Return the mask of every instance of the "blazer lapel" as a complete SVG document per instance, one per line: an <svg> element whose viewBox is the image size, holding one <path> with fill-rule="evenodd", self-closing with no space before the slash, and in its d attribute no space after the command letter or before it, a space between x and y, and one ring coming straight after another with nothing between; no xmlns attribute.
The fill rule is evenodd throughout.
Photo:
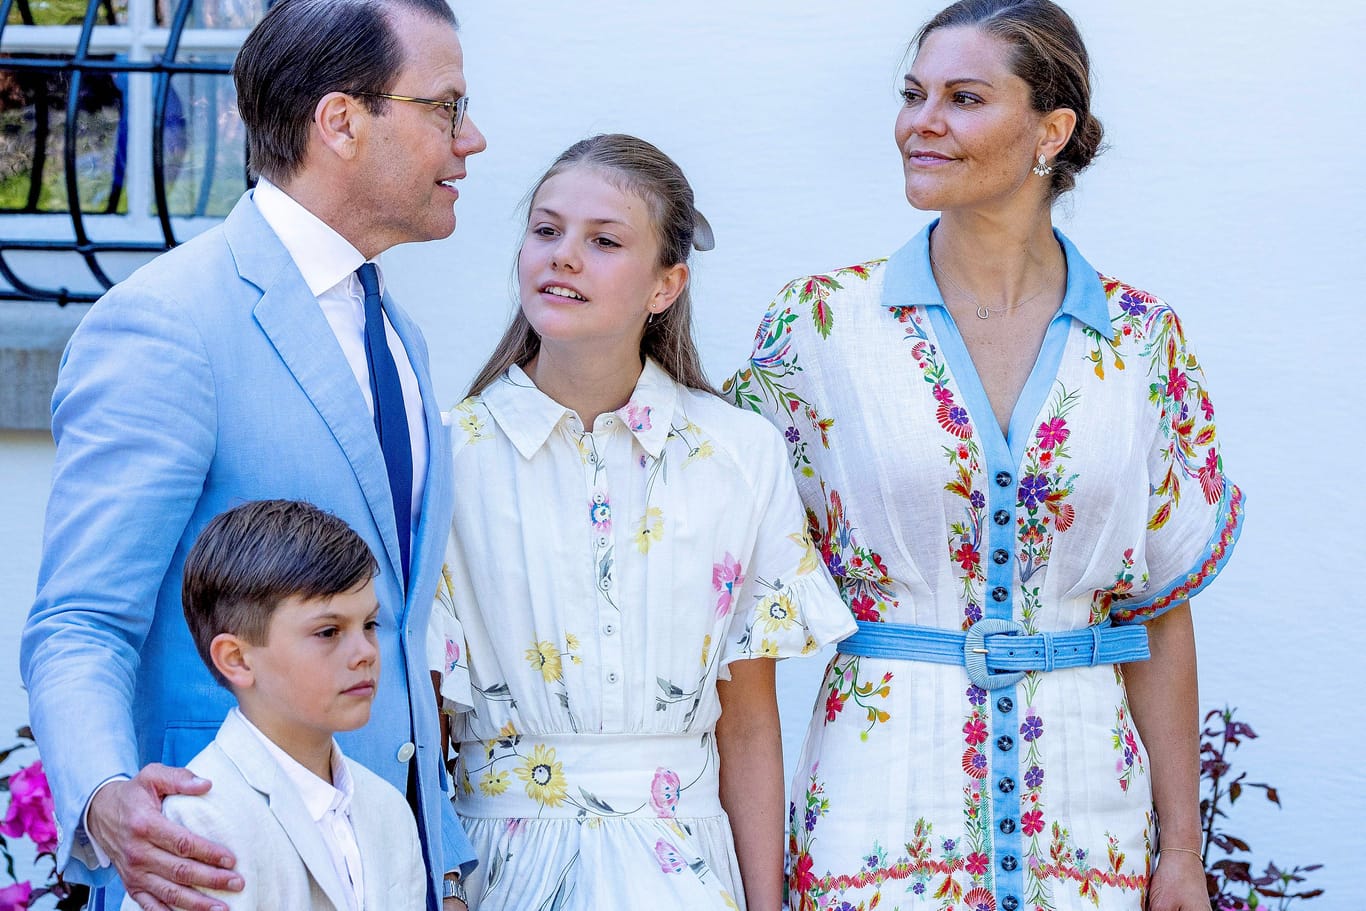
<svg viewBox="0 0 1366 911"><path fill-rule="evenodd" d="M404 867L394 860L402 849L404 833L394 833L388 824L390 819L383 804L371 800L372 794L366 782L357 780L352 799L353 819L358 821L354 827L363 870L365 887L364 903L365 909L386 909L392 905L397 884L389 878L380 879L382 871L390 877ZM351 763L353 780L357 779L356 763L346 760Z"/></svg>
<svg viewBox="0 0 1366 911"><path fill-rule="evenodd" d="M349 461L383 541L392 569L402 566L386 467L373 423L356 380L326 320L293 261L249 199L242 198L223 225L241 277L263 291L253 311L254 318L330 430ZM402 580L402 572L395 572L395 578Z"/></svg>
<svg viewBox="0 0 1366 911"><path fill-rule="evenodd" d="M453 517L452 475L448 429L444 425L432 383L427 349L416 323L386 295L384 305L389 318L407 353L417 379L422 400L428 443L427 469L419 523L412 545L411 585L406 597L402 620L406 623L409 607L415 603L430 604L436 595L434 585L445 551L445 543ZM422 580L432 580L431 590Z"/></svg>
<svg viewBox="0 0 1366 911"><path fill-rule="evenodd" d="M313 878L337 911L344 911L349 907L344 889L314 820L309 815L301 799L278 765L255 736L233 712L229 714L215 739L226 756L236 765L249 785L266 795L271 810Z"/></svg>

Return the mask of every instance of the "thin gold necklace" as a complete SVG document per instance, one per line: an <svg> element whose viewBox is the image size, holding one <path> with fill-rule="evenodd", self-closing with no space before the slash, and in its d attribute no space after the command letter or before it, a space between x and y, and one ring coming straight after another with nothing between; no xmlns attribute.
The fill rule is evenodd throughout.
<svg viewBox="0 0 1366 911"><path fill-rule="evenodd" d="M1051 283L1047 283L1033 294L1011 305L1001 308L990 308L978 302L976 298L955 281L936 261L931 250L929 256L932 266L937 274L943 277L960 294L964 297L974 306L977 317L982 320L987 320L992 313L1003 314L1017 310L1042 295L1049 287Z"/></svg>

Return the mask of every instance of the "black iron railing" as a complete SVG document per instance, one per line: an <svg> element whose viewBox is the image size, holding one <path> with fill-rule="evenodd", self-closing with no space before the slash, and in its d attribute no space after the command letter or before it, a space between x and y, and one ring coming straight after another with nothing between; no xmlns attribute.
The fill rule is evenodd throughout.
<svg viewBox="0 0 1366 911"><path fill-rule="evenodd" d="M33 146L27 199L19 205L9 204L0 215L0 276L10 287L0 289L0 299L54 302L61 305L94 301L101 291L72 289L71 284L90 286L90 280L38 280L18 274L13 254L67 254L64 263L81 262L101 290L116 282L100 259L109 254L159 254L179 243L173 218L221 214L211 210L211 194L216 184L217 170L231 165L241 168L236 178L246 185L246 156L238 155L226 164L221 161L218 93L210 92L199 102L208 108L200 112L209 126L204 135L203 168L193 199L173 213L167 186L168 168L174 155L168 155L168 144L184 146L185 102L173 90L173 78L183 73L227 77L232 65L224 60L177 59L194 0L175 0L165 23L167 34L164 49L150 60L140 61L90 51L96 26L117 24L112 0L93 0L88 5L71 55L58 57L22 53L0 57L0 70L67 80L61 161L70 237L56 240L14 236L21 221L4 215L34 215L54 212L41 201L46 178L51 181L48 147L53 101L48 91L34 91ZM127 87L129 74L148 74L152 81L151 152L151 212L156 226L148 239L96 240L90 229L90 216L127 217L127 213L126 182L128 168L139 166L128 157L129 108ZM82 101L95 88L118 95L118 120L107 198L92 205L83 204L78 169L78 132ZM18 12L18 24L34 25L28 0L0 0L0 42L12 14ZM61 212L45 216L59 219Z"/></svg>

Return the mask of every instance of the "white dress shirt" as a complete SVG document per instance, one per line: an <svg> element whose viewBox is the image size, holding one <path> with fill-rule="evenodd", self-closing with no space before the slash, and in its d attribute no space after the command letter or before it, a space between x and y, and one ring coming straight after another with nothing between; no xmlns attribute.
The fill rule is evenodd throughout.
<svg viewBox="0 0 1366 911"><path fill-rule="evenodd" d="M371 416L374 412L365 346L364 292L355 272L366 260L346 239L281 190L262 177L253 192L253 200L260 213L290 255L316 299L355 376ZM406 351L386 315L386 335L399 374L412 448L413 485L412 498L412 535L416 537L427 464L427 440L425 420L418 383ZM383 268L376 262L381 290L384 286Z"/></svg>
<svg viewBox="0 0 1366 911"><path fill-rule="evenodd" d="M331 760L332 783L328 783L306 768L266 736L236 707L231 710L261 742L299 794L309 815L317 827L341 882L346 886L351 911L364 911L364 882L361 858L350 811L354 790L352 778L338 746L333 742Z"/></svg>

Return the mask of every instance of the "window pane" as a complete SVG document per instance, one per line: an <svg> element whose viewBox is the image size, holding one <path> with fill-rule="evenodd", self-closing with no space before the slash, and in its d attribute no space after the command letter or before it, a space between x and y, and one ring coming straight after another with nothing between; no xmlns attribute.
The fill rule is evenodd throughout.
<svg viewBox="0 0 1366 911"><path fill-rule="evenodd" d="M156 0L156 17L158 26L167 26L173 21L177 8L183 3L189 3L191 8L187 22L189 28L249 29L263 16L268 5L268 0Z"/></svg>
<svg viewBox="0 0 1366 911"><path fill-rule="evenodd" d="M245 131L237 111L234 85L231 76L181 73L172 77L166 108L164 137L166 189L170 214L177 216L225 216L246 189L245 168ZM217 58L193 57L198 62L209 62Z"/></svg>
<svg viewBox="0 0 1366 911"><path fill-rule="evenodd" d="M88 7L88 0L15 0L7 20L8 24L51 25L78 25L82 23ZM127 0L99 0L101 8L97 24L104 25L127 24Z"/></svg>
<svg viewBox="0 0 1366 911"><path fill-rule="evenodd" d="M0 57L0 212L68 212L64 156L68 98L73 75L61 71L5 69ZM127 74L85 73L80 77L75 142L76 173L81 209L88 214L124 211L125 154L126 142L122 127L123 98Z"/></svg>

